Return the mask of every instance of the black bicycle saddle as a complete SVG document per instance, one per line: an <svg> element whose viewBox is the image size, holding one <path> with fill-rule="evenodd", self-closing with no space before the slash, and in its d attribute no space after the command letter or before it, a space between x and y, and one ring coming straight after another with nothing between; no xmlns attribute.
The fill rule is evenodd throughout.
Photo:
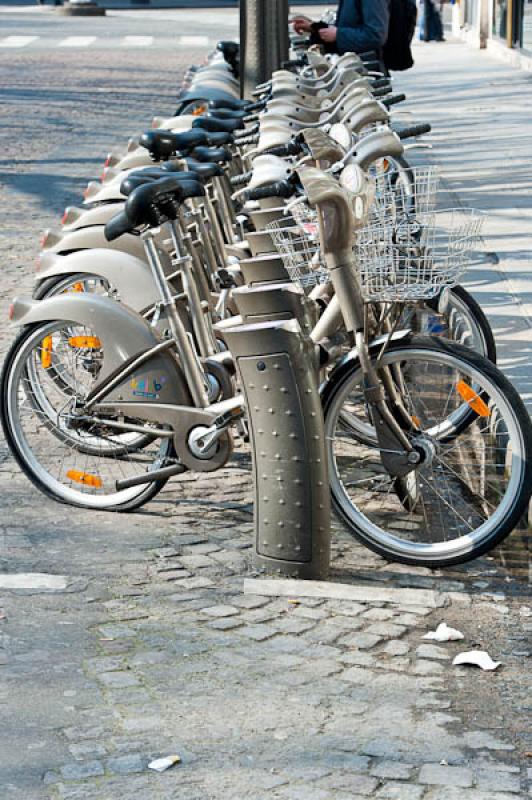
<svg viewBox="0 0 532 800"><path fill-rule="evenodd" d="M171 131L156 129L142 134L139 139L139 144L148 150L151 156L155 160L166 160L178 153L186 154L196 146L206 144L208 139L206 132L201 130L191 130L180 133L175 133Z"/></svg>

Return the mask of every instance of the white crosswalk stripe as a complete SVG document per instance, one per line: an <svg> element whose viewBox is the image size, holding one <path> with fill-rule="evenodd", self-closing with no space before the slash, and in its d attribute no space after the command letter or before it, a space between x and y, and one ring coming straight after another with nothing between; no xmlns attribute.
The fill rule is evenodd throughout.
<svg viewBox="0 0 532 800"><path fill-rule="evenodd" d="M8 36L1 40L0 41L0 47L24 47L28 45L40 37L34 36Z"/></svg>
<svg viewBox="0 0 532 800"><path fill-rule="evenodd" d="M152 36L137 36L131 35L129 36L125 36L123 42L122 41L123 46L134 47L145 47L153 45L154 37Z"/></svg>
<svg viewBox="0 0 532 800"><path fill-rule="evenodd" d="M90 45L95 42L97 37L93 36L72 36L64 39L57 45L60 47L85 47Z"/></svg>
<svg viewBox="0 0 532 800"><path fill-rule="evenodd" d="M161 36L157 37L136 35L127 35L120 38L92 36L69 36L60 40L49 36L12 36L0 38L0 48L20 48L30 46L37 48L48 48L52 47L69 48L86 48L92 46L97 49L108 50L116 47L131 48L145 48L149 47L168 48L180 47L185 48L201 48L214 47L216 40L205 36L183 35L179 37Z"/></svg>
<svg viewBox="0 0 532 800"><path fill-rule="evenodd" d="M209 43L209 38L206 36L181 36L178 41L180 45L187 46L207 46Z"/></svg>

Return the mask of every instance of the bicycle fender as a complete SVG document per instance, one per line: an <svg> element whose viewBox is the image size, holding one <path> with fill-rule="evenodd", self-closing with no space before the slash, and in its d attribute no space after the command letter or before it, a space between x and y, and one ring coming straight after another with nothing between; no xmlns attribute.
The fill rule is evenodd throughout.
<svg viewBox="0 0 532 800"><path fill-rule="evenodd" d="M85 326L97 336L101 343L103 362L93 392L123 366L162 342L153 329L139 314L124 305L106 297L86 294L65 294L40 301L27 297L14 298L10 320L20 326L49 321L62 320ZM106 402L152 403L163 404L192 405L192 401L178 362L168 351L160 351L138 367L114 387L105 398Z"/></svg>
<svg viewBox="0 0 532 800"><path fill-rule="evenodd" d="M57 235L53 234L48 237L43 251L65 255L73 251L92 249L97 248L124 252L144 261L146 257L142 241L139 237L126 233L111 243L107 241L104 234L104 225L95 225Z"/></svg>
<svg viewBox="0 0 532 800"><path fill-rule="evenodd" d="M350 366L352 362L358 359L358 352L356 346L348 353L334 366L327 379L322 382L319 389L320 395L324 395L327 385L331 382L340 379L346 368ZM388 342L404 341L408 342L414 333L409 329L396 331L390 336L386 334L377 337L369 343L368 347L370 354L374 353L383 347Z"/></svg>
<svg viewBox="0 0 532 800"><path fill-rule="evenodd" d="M109 219L123 209L123 203L109 203L104 205L96 206L92 208L66 207L61 232L63 234L94 225L105 225Z"/></svg>
<svg viewBox="0 0 532 800"><path fill-rule="evenodd" d="M74 252L64 256L48 253L43 257L37 277L39 282L63 275L78 274L95 275L108 281L111 287L117 291L118 299L134 310L140 312L155 304L160 298L155 286L151 272L146 262L130 254L119 251L99 248Z"/></svg>

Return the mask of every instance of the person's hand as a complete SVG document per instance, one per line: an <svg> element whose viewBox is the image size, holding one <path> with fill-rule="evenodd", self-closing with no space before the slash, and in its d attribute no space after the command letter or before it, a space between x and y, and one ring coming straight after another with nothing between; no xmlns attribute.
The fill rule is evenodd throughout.
<svg viewBox="0 0 532 800"><path fill-rule="evenodd" d="M337 36L337 28L334 26L329 26L318 31L321 40L326 43L329 44L336 42Z"/></svg>
<svg viewBox="0 0 532 800"><path fill-rule="evenodd" d="M291 23L293 26L296 33L299 34L311 31L311 20L307 17L303 15L299 15L291 19Z"/></svg>

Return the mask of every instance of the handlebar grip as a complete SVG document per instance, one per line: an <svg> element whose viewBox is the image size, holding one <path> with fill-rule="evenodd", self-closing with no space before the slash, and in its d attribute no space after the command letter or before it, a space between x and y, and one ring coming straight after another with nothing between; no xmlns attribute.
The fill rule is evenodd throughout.
<svg viewBox="0 0 532 800"><path fill-rule="evenodd" d="M291 141L286 144L269 147L260 154L267 155L274 155L282 158L286 157L299 155L303 151L304 147L302 142L295 141Z"/></svg>
<svg viewBox="0 0 532 800"><path fill-rule="evenodd" d="M388 86L376 87L372 86L370 90L374 98L380 99L385 97L390 94L391 90L391 86L389 84Z"/></svg>
<svg viewBox="0 0 532 800"><path fill-rule="evenodd" d="M304 67L307 63L306 55L300 58L288 60L281 62L281 69L286 70L293 68Z"/></svg>
<svg viewBox="0 0 532 800"><path fill-rule="evenodd" d="M422 123L414 125L395 131L395 132L401 140L422 135L428 133L432 130L430 123Z"/></svg>
<svg viewBox="0 0 532 800"><path fill-rule="evenodd" d="M388 108L393 105L400 103L406 100L406 95L402 93L400 94L391 95L381 100L381 102Z"/></svg>
<svg viewBox="0 0 532 800"><path fill-rule="evenodd" d="M108 241L112 241L129 232L132 230L132 225L124 209L114 216L105 224L104 231L105 239Z"/></svg>
<svg viewBox="0 0 532 800"><path fill-rule="evenodd" d="M258 200L273 197L279 197L290 198L294 193L294 186L288 181L279 181L274 183L244 192L242 196L246 200Z"/></svg>
<svg viewBox="0 0 532 800"><path fill-rule="evenodd" d="M252 177L252 169L246 172L239 175L233 176L230 180L231 186L236 188L242 186L246 185Z"/></svg>
<svg viewBox="0 0 532 800"><path fill-rule="evenodd" d="M382 77L384 78L377 78L372 81L372 89L389 88L391 87L391 83L389 78Z"/></svg>
<svg viewBox="0 0 532 800"><path fill-rule="evenodd" d="M248 136L254 135L259 132L260 126L257 124L253 126L241 131L236 132L234 136L235 143L238 143L240 139L245 138Z"/></svg>
<svg viewBox="0 0 532 800"><path fill-rule="evenodd" d="M262 100L254 103L251 103L245 106L245 109L247 113L251 113L256 111L260 111L264 109L266 105L266 100Z"/></svg>
<svg viewBox="0 0 532 800"><path fill-rule="evenodd" d="M259 134L255 134L250 136L249 136L238 139L235 143L240 147L249 145L257 143L259 140Z"/></svg>

